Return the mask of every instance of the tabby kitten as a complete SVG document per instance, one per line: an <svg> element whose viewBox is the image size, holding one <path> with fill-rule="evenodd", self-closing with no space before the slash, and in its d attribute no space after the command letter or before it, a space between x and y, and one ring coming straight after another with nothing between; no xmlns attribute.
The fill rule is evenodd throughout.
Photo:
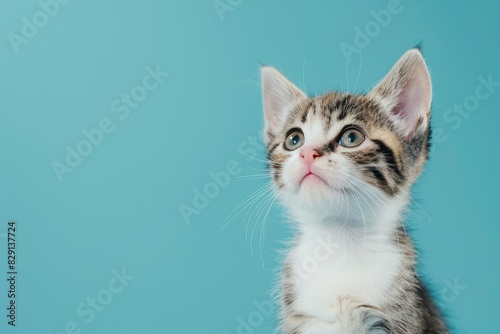
<svg viewBox="0 0 500 334"><path fill-rule="evenodd" d="M410 238L405 232L403 216L410 199L410 189L420 174L428 157L430 134L431 81L424 59L418 49L411 49L403 55L381 82L366 95L355 95L343 92L331 92L321 96L309 98L273 67L261 68L265 122L265 137L271 173L279 196L297 225L297 234L285 261L281 282L281 330L286 334L387 333L448 333L447 325L416 272L416 254Z"/></svg>

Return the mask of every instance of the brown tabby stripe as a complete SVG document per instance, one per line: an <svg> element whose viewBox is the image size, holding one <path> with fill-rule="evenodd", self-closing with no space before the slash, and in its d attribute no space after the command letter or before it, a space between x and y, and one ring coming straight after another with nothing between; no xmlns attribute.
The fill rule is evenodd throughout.
<svg viewBox="0 0 500 334"><path fill-rule="evenodd" d="M312 99L310 102L305 108L302 114L301 118L301 122L304 123L306 122L307 118L308 115L312 107L314 110L313 101Z"/></svg>
<svg viewBox="0 0 500 334"><path fill-rule="evenodd" d="M350 102L350 95L347 95L341 98L342 99L337 100L333 108L337 110L339 110L339 112L337 115L337 120L340 121L344 119L347 116L348 112L347 104Z"/></svg>
<svg viewBox="0 0 500 334"><path fill-rule="evenodd" d="M386 162L389 167L396 175L396 182L399 183L403 180L403 176L399 168L397 163L393 152L383 141L379 140L373 140L373 141L378 147L381 154L383 155Z"/></svg>
<svg viewBox="0 0 500 334"><path fill-rule="evenodd" d="M344 152L343 154L348 157L355 162L361 165L367 165L373 163L379 162L380 152L378 151L374 148L367 148L361 151L351 152Z"/></svg>
<svg viewBox="0 0 500 334"><path fill-rule="evenodd" d="M269 149L268 147L268 157L269 159L272 153L280 144L281 143L277 143L273 144Z"/></svg>
<svg viewBox="0 0 500 334"><path fill-rule="evenodd" d="M377 180L380 186L384 188L388 187L388 183L385 177L380 171L378 168L371 166L367 168Z"/></svg>
<svg viewBox="0 0 500 334"><path fill-rule="evenodd" d="M398 193L398 189L395 185L391 185L386 176L379 168L371 166L367 168L367 171L370 172L370 178L375 181L375 185L386 194L389 196L393 196Z"/></svg>

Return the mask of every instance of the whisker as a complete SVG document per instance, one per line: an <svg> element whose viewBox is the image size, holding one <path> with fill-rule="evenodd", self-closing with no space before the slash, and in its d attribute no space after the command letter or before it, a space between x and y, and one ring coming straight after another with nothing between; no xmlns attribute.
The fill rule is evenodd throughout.
<svg viewBox="0 0 500 334"><path fill-rule="evenodd" d="M225 221L225 223L222 227L219 232L220 232L237 216L247 207L252 203L253 198L263 193L270 191L272 189L270 189L272 185L268 184L266 184L258 189L254 192L246 197L238 203L235 207L229 214ZM234 213L235 211L239 211L235 214Z"/></svg>
<svg viewBox="0 0 500 334"><path fill-rule="evenodd" d="M252 83L256 85L259 89L262 89L261 84L254 81L245 74L243 73L241 74Z"/></svg>
<svg viewBox="0 0 500 334"><path fill-rule="evenodd" d="M278 195L279 191L274 195L274 199L270 203L266 213L263 219L261 227L261 236L259 242L260 240L260 252L262 264L262 265L264 269L264 263L262 250L263 246L265 243L265 227L269 213L274 203L278 197Z"/></svg>
<svg viewBox="0 0 500 334"><path fill-rule="evenodd" d="M304 60L302 71L302 81L303 89L306 93L307 91L305 83L305 72L306 60Z"/></svg>
<svg viewBox="0 0 500 334"><path fill-rule="evenodd" d="M232 180L238 180L236 181L246 180L263 179L267 178L271 178L271 174L270 176L267 172L267 174L258 175L260 174L244 175L240 176L232 177Z"/></svg>
<svg viewBox="0 0 500 334"><path fill-rule="evenodd" d="M270 193L265 196L264 197L259 203L260 208L258 209L257 214L256 221L250 235L250 241L251 253L253 256L253 238L255 231L255 230L259 224L259 218L261 214L262 210L264 210L265 206L267 206L267 203L272 199L274 194ZM255 208L250 216L250 220L251 219L255 211Z"/></svg>
<svg viewBox="0 0 500 334"><path fill-rule="evenodd" d="M278 57L276 57L276 58L278 65L279 68L281 73L284 74L284 72L279 61Z"/></svg>
<svg viewBox="0 0 500 334"><path fill-rule="evenodd" d="M278 165L283 165L284 163L285 162L280 162L267 160L261 159L247 155L240 151L237 151L240 153L244 155L252 160L253 160L265 163L267 165L273 164Z"/></svg>
<svg viewBox="0 0 500 334"><path fill-rule="evenodd" d="M354 199L355 199L357 203L363 219L364 231L364 236L365 238L367 233L366 218L364 214L364 211L358 199L358 194L361 198L362 197L360 193L355 188L351 188L355 191L354 195Z"/></svg>
<svg viewBox="0 0 500 334"><path fill-rule="evenodd" d="M347 58L345 62L346 74L346 91L349 91L349 74L348 67Z"/></svg>
<svg viewBox="0 0 500 334"><path fill-rule="evenodd" d="M356 90L360 75L361 71L363 57L362 59L362 47L360 50L360 61L357 77L355 85L353 91L353 93L356 93Z"/></svg>

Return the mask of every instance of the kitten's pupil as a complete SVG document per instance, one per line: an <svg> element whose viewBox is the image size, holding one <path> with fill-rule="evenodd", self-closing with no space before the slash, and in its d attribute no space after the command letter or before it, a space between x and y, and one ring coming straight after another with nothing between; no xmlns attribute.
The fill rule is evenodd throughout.
<svg viewBox="0 0 500 334"><path fill-rule="evenodd" d="M339 141L340 145L350 148L355 147L359 145L363 142L365 137L364 136L359 130L354 129L350 129L350 130L345 131Z"/></svg>
<svg viewBox="0 0 500 334"><path fill-rule="evenodd" d="M304 136L300 130L296 130L296 131L291 132L288 136L284 144L286 150L292 151L298 148L303 145L304 140Z"/></svg>

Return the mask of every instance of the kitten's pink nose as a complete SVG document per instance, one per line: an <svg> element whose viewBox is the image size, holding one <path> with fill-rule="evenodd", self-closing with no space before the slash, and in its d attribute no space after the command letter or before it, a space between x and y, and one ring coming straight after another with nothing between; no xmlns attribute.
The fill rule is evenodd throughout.
<svg viewBox="0 0 500 334"><path fill-rule="evenodd" d="M312 164L316 158L320 157L321 155L318 150L317 150L312 147L302 147L300 151L300 155L306 164L308 166L312 165Z"/></svg>

